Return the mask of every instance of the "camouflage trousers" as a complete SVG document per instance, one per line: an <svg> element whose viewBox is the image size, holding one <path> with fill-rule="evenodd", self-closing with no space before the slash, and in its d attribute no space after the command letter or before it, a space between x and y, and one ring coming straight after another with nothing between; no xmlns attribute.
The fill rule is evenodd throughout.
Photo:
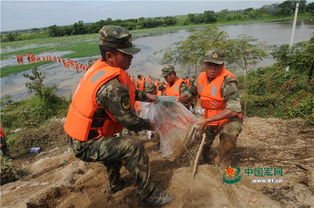
<svg viewBox="0 0 314 208"><path fill-rule="evenodd" d="M220 128L217 126L212 126L208 125L205 129L206 138L205 143L203 147L202 155L204 160L207 161L209 160L209 153L211 149L211 146L217 136L219 135L220 143L224 140L225 141L227 141L235 146L236 145L236 141L243 128L243 120L236 117L232 118L222 126Z"/></svg>
<svg viewBox="0 0 314 208"><path fill-rule="evenodd" d="M75 154L75 156L86 162L99 162L105 166L107 170L108 174L109 185L112 187L119 183L120 177L120 170L123 165L135 178L135 183L137 186L138 196L144 198L151 194L155 186L151 183L150 176L149 159L147 154L142 143L134 137L130 136L125 137L121 137L102 137L96 140L94 140L83 142L73 139L69 139L71 146Z"/></svg>

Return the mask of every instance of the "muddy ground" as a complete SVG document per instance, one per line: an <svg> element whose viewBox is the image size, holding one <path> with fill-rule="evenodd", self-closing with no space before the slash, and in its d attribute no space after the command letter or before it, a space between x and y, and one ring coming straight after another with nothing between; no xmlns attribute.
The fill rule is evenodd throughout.
<svg viewBox="0 0 314 208"><path fill-rule="evenodd" d="M194 179L191 179L193 150L186 153L180 158L172 162L159 157L155 142L146 142L145 145L150 157L152 180L160 188L166 190L177 197L171 204L164 206L166 208L247 208L252 207L256 208L263 207L308 208L313 207L314 203L314 130L313 126L306 126L302 120L284 120L269 118L248 118L245 123L244 128L238 140L237 147L233 152L231 160L232 167L239 166L242 171L248 168L282 168L283 176L265 176L261 177L249 176L241 172L242 180L234 184L227 184L222 181L223 168L218 168L212 164L201 164ZM55 207L62 208L79 208L83 207L98 208L112 207L119 208L132 208L139 207L136 198L135 186L131 187L112 195L105 192L107 177L104 167L97 163L86 163L72 156L66 147L62 149L54 149L48 152L43 152L36 156L20 159L24 166L31 170L32 174L21 180L1 186L1 207L20 208L26 207L33 208ZM269 179L281 179L281 183L256 184L251 179ZM127 171L122 168L122 172L125 177L130 177ZM213 149L217 148L218 142L216 141Z"/></svg>

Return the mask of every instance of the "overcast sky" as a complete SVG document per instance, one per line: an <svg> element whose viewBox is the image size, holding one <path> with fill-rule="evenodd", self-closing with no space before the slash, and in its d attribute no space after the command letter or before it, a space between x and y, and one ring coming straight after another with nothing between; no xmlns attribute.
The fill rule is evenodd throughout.
<svg viewBox="0 0 314 208"><path fill-rule="evenodd" d="M255 8L259 8L265 5L283 1L266 1L258 0L252 1L246 0L242 1L236 0L227 0L215 1L211 0L195 1L181 1L177 0L167 1L157 1L153 0L139 1L104 1L106 0L98 1L74 1L72 0L62 1L6 1L1 0L1 32L6 31L25 29L45 27L53 25L69 25L78 21L89 22L95 22L105 18L122 19L145 17L147 17L182 15L190 13L201 13L206 10L220 11L224 9L234 10L247 8L251 7Z"/></svg>

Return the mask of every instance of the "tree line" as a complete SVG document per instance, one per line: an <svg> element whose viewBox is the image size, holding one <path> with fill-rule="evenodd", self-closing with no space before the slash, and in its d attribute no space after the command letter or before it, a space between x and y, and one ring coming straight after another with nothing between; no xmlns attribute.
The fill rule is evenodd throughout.
<svg viewBox="0 0 314 208"><path fill-rule="evenodd" d="M194 24L205 24L214 23L218 21L227 21L242 20L255 19L262 18L268 15L275 16L284 16L293 14L295 8L296 0L288 0L281 3L277 3L269 5L266 5L258 9L250 8L242 10L233 10L231 11L226 9L219 12L215 12L210 10L204 12L200 14L189 14L185 17L183 22L181 24L185 25ZM178 24L181 17L167 16L169 17L142 18L121 20L122 19L113 20L109 18L95 22L96 23L85 24L81 21L68 26L59 26L53 25L48 28L48 32L49 36L53 37L71 35L85 34L90 33L96 33L105 25L116 25L124 27L130 30L145 29L149 28L162 27L170 26ZM299 6L299 13L309 12L314 15L314 2L307 4L305 0L301 0Z"/></svg>
<svg viewBox="0 0 314 208"><path fill-rule="evenodd" d="M48 36L53 37L72 35L74 35L96 33L105 25L115 25L124 27L128 29L128 30L132 30L150 28L169 26L176 25L177 21L176 17L172 17L168 16L170 17L142 18L132 19L120 20L122 19L112 20L110 17L105 20L101 20L94 23L84 24L83 21L78 21L78 22L68 26L57 26L55 25L48 27Z"/></svg>
<svg viewBox="0 0 314 208"><path fill-rule="evenodd" d="M256 19L274 16L275 17L279 17L291 15L295 11L296 0L288 0L281 3L275 3L270 5L266 5L258 9L250 8L239 10L228 10L226 9L216 12L209 10L199 14L189 14L185 16L169 16L165 17L143 18L145 17L123 20L119 19L115 20L109 18L92 23L85 23L82 21L77 22L72 25L62 26L53 25L45 29L50 37L71 36L69 35L91 34L96 33L105 25L115 25L124 27L130 30L146 29L149 28L164 27L176 25L202 24L206 24L218 22L239 21L243 21L252 19ZM299 0L299 13L309 13L310 15L314 15L314 2L307 4L306 0ZM1 35L1 42L20 40L18 33L9 33L5 35ZM34 32L35 28L30 31Z"/></svg>

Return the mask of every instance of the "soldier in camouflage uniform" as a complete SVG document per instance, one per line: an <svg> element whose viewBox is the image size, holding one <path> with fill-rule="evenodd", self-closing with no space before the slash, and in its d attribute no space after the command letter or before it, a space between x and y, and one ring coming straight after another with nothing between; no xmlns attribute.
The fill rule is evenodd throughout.
<svg viewBox="0 0 314 208"><path fill-rule="evenodd" d="M216 136L219 135L220 139L220 143L219 152L213 161L219 166L223 160L227 157L236 144L236 141L243 127L242 110L240 102L238 85L238 81L235 76L224 68L224 55L222 51L215 49L208 52L205 56L204 62L205 68L205 72L207 76L207 81L208 85L216 80L222 72L222 70L227 71L226 76L221 77L221 82L222 84L220 94L222 98L223 102L223 106L219 113L215 113L210 116L205 116L206 119L202 120L197 123L201 128L204 128L206 135L206 142L203 149L202 154L203 158L205 162L209 162L209 153L212 144ZM202 88L199 76L198 81L198 92L200 95L202 101ZM225 122L218 123L224 119L228 120ZM218 125L214 123L217 121ZM210 89L208 93L211 93Z"/></svg>
<svg viewBox="0 0 314 208"><path fill-rule="evenodd" d="M189 87L185 82L182 82L180 85L179 93L179 97L178 99L185 107L189 109L189 105L191 101L195 96L196 94L196 90L195 86L193 86ZM167 96L172 96L171 94L167 94L167 88L172 87L180 78L176 74L175 68L171 65L169 65L162 68L162 75L165 79L168 84L166 89L165 94Z"/></svg>
<svg viewBox="0 0 314 208"><path fill-rule="evenodd" d="M163 205L172 201L174 197L168 193L158 190L151 181L150 176L149 159L142 143L136 137L128 136L107 136L97 137L99 133L90 129L87 141L81 141L70 137L69 140L76 157L87 162L99 162L106 166L109 182L108 193L114 193L132 184L120 178L120 170L123 165L135 178L135 183L137 186L139 203L145 206L150 206ZM129 85L123 85L116 76L99 87L96 96L96 103L103 109L95 112L93 118L108 118L107 111L126 128L132 131L139 131L147 129L154 130L154 123L147 119L138 118L130 105L130 97L128 89ZM115 26L104 26L99 32L100 36L99 46L102 57L102 61L113 67L118 67L124 70L128 69L134 54L138 53L140 49L135 47L131 42L131 36L127 30L121 27ZM157 97L135 90L136 100L146 101L145 100L154 101ZM96 120L90 125L98 125Z"/></svg>

